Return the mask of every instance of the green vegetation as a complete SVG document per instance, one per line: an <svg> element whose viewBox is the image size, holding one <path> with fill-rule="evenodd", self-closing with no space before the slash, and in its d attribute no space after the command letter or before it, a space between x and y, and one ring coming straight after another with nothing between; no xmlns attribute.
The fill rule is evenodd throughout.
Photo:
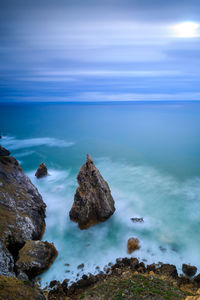
<svg viewBox="0 0 200 300"><path fill-rule="evenodd" d="M191 294L181 290L171 282L151 276L139 275L134 274L129 276L125 279L117 277L111 277L102 282L100 282L85 291L80 295L79 295L77 299L83 299L88 300L92 299L105 300L111 299L114 300L133 299L131 300L148 299L154 299L158 300L161 299L165 300L182 299Z"/></svg>

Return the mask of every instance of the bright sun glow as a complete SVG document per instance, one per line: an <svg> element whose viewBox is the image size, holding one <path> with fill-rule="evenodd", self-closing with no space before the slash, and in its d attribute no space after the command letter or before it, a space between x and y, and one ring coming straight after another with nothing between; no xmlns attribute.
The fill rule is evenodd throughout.
<svg viewBox="0 0 200 300"><path fill-rule="evenodd" d="M199 24L194 22L182 22L184 23L180 23L174 26L173 29L175 33L176 36L182 38L189 38L198 37L199 35L198 28L199 30Z"/></svg>

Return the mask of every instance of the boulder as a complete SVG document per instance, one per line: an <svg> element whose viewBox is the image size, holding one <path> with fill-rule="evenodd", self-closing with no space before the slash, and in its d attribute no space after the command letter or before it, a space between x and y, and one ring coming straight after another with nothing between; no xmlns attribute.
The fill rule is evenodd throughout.
<svg viewBox="0 0 200 300"><path fill-rule="evenodd" d="M25 175L19 164L15 158L10 156L0 156L0 230L1 256L2 260L0 264L0 274L8 276L14 273L14 262L17 258L18 252L23 246L27 240L37 240L41 238L45 228L45 212L46 206L42 199L42 198L37 189L31 182L29 178Z"/></svg>
<svg viewBox="0 0 200 300"><path fill-rule="evenodd" d="M132 238L134 237L130 238L129 237L127 244L127 250L130 255L133 251L140 249L138 248L140 248L139 241L137 238Z"/></svg>
<svg viewBox="0 0 200 300"><path fill-rule="evenodd" d="M178 275L177 270L175 265L169 264L163 264L158 268L156 268L155 273L157 274L161 274L168 277L173 277L171 278L177 279L178 277Z"/></svg>
<svg viewBox="0 0 200 300"><path fill-rule="evenodd" d="M105 181L96 167L90 155L87 155L87 160L85 164L81 168L78 174L77 179L79 186L76 191L74 198L74 202L69 214L71 220L77 222L80 228L81 229L85 229L94 224L105 221L107 219L113 214L115 210L114 201L112 196L107 182Z"/></svg>
<svg viewBox="0 0 200 300"><path fill-rule="evenodd" d="M47 176L48 173L46 165L43 163L41 163L38 168L35 174L35 175L37 178L41 178L45 176Z"/></svg>
<svg viewBox="0 0 200 300"><path fill-rule="evenodd" d="M196 266L192 266L188 264L182 264L182 270L184 274L190 277L193 277L196 273L197 272L197 268Z"/></svg>
<svg viewBox="0 0 200 300"><path fill-rule="evenodd" d="M49 268L50 264L54 261L57 255L57 251L53 244L47 242L39 241L34 241L30 240L25 242L25 244L23 248L19 251L18 259L16 263L16 268L21 271L28 275L29 279L31 279L36 276L40 274L45 270Z"/></svg>
<svg viewBox="0 0 200 300"><path fill-rule="evenodd" d="M0 145L0 156L9 156L10 154L10 152L8 150L4 148Z"/></svg>

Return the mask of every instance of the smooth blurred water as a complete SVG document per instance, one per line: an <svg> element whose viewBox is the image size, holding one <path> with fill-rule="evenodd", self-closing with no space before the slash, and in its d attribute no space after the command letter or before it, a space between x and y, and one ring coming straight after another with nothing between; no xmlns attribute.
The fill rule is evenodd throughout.
<svg viewBox="0 0 200 300"><path fill-rule="evenodd" d="M0 106L0 129L3 136L2 142L20 162L24 170L38 188L47 206L46 229L43 239L53 242L60 253L51 268L42 275L42 285L54 279L61 280L67 278L73 280L87 272L97 272L96 265L102 268L110 262L114 262L117 257L129 256L126 252L126 244L129 237L138 237L142 248L133 254L141 259L146 259L148 263L162 261L176 264L180 272L182 263L189 263L197 265L200 269L199 255L200 243L200 102L136 102L138 103L94 104L73 103L59 104L17 104ZM116 204L116 212L110 219L87 230L81 231L76 224L70 221L68 214L73 202L73 196L77 187L76 176L81 166L85 162L86 153L90 153L100 171L109 184ZM34 175L36 169L43 160L49 168L49 176L38 181ZM144 217L144 223L140 224L131 223L130 217ZM82 263L86 264L83 271L76 267Z"/></svg>

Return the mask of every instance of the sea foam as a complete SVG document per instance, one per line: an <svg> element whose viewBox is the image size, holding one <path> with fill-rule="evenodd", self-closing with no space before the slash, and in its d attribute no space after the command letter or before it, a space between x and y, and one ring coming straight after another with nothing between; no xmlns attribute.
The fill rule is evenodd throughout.
<svg viewBox="0 0 200 300"><path fill-rule="evenodd" d="M69 170L49 170L50 175L40 180L34 179L34 171L28 174L41 193L47 205L46 229L44 239L55 243L59 254L51 268L42 275L42 286L54 279L61 280L67 278L73 281L80 277L84 273L97 272L97 265L102 271L104 266L110 262L114 263L116 258L128 256L126 249L128 237L139 237L141 248L132 255L144 259L145 263L162 262L175 264L180 272L182 263L191 263L199 267L199 241L200 231L199 227L200 179L196 178L181 182L177 179L150 166L130 165L123 162L116 162L109 159L101 158L95 160L97 166L103 176L108 182L115 200L116 210L113 216L105 222L81 231L76 224L69 219L69 211L73 202L73 198L77 185L75 175ZM144 223L136 224L131 221L131 217L144 217ZM83 262L85 266L82 270L76 268Z"/></svg>

